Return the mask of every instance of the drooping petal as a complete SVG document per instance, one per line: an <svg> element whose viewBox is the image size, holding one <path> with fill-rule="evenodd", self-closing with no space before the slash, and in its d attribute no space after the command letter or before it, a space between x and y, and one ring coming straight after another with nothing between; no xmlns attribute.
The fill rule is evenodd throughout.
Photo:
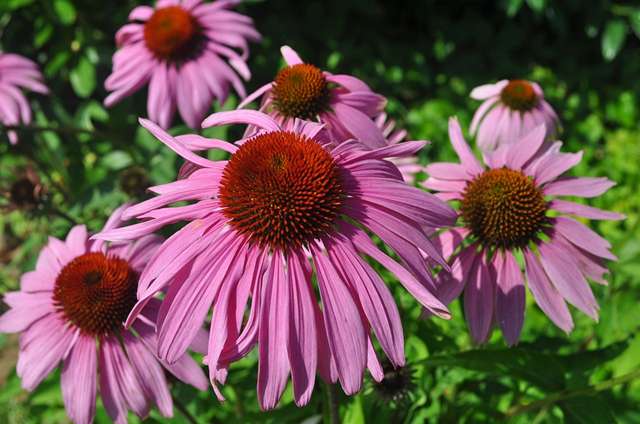
<svg viewBox="0 0 640 424"><path fill-rule="evenodd" d="M97 371L97 364L96 341L91 337L81 335L74 346L70 353L64 361L64 365L61 374L61 386L65 407L69 416L75 423L82 424L87 424L92 423L95 413Z"/></svg>
<svg viewBox="0 0 640 424"><path fill-rule="evenodd" d="M288 259L288 279L290 307L289 312L289 322L288 353L291 366L291 371L293 386L294 398L298 406L304 406L309 402L315 383L315 375L317 367L317 344L318 338L317 333L314 307L315 297L311 285L311 276L307 274L302 261L308 261L302 254L294 253Z"/></svg>
<svg viewBox="0 0 640 424"><path fill-rule="evenodd" d="M474 269L469 273L464 292L464 303L465 315L472 337L476 343L482 343L486 341L490 331L494 313L495 291L495 280L488 265L483 258L478 258L474 264Z"/></svg>
<svg viewBox="0 0 640 424"><path fill-rule="evenodd" d="M526 262L526 274L530 289L537 304L548 317L560 328L568 334L573 328L574 324L564 299L551 283L535 254L528 249L524 249L524 253Z"/></svg>
<svg viewBox="0 0 640 424"><path fill-rule="evenodd" d="M367 355L366 336L358 308L344 282L328 259L318 248L313 248L312 252L313 260L317 268L317 273L322 301L324 308L323 315L328 337L328 342L335 360L341 385L346 394L356 393L361 388L363 373L366 366Z"/></svg>
<svg viewBox="0 0 640 424"><path fill-rule="evenodd" d="M288 337L289 293L282 255L279 251L275 251L272 258L268 276L264 284L260 307L261 323L259 330L259 361L257 391L261 408L266 410L271 409L277 404L285 388L290 367L287 352Z"/></svg>
<svg viewBox="0 0 640 424"><path fill-rule="evenodd" d="M497 293L496 300L496 316L508 345L515 345L518 341L524 320L525 306L525 289L523 276L513 254L509 250L503 253L497 252L494 262L496 270Z"/></svg>

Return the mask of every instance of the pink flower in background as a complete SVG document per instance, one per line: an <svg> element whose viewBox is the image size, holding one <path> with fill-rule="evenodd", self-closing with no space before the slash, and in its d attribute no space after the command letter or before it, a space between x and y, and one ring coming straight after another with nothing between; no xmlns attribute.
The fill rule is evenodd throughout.
<svg viewBox="0 0 640 424"><path fill-rule="evenodd" d="M492 151L502 145L515 143L543 123L546 127L546 138L549 139L556 135L559 127L559 118L551 106L544 99L543 91L537 83L523 80L503 80L493 84L487 84L474 88L471 93L472 98L483 101L475 113L471 122L470 131L476 138L476 142L482 151Z"/></svg>
<svg viewBox="0 0 640 424"><path fill-rule="evenodd" d="M404 141L407 135L406 130L395 130L396 122L393 120L388 120L386 113L381 113L375 120L376 125L380 128L388 145L394 145ZM395 158L390 160L395 164L402 175L403 179L409 184L414 184L416 180L416 174L424 170L424 167L420 165L417 156L407 156L409 157Z"/></svg>
<svg viewBox="0 0 640 424"><path fill-rule="evenodd" d="M227 10L240 3L240 0L220 0L210 3L205 3L199 0L159 0L155 7L139 6L133 9L129 16L130 23L122 27L115 36L119 49L113 57L113 72L105 81L106 90L113 92L105 99L105 105L110 106L137 91L148 84L147 112L150 118L166 129L171 125L176 106L185 122L192 128L197 128L211 106L212 98L224 104L231 85L242 98L246 94L238 74L247 81L251 76L245 61L248 57L248 41L257 41L261 38L249 17Z"/></svg>
<svg viewBox="0 0 640 424"><path fill-rule="evenodd" d="M173 365L159 360L155 357L156 347L155 323L159 305L155 302L147 304L129 331L121 325L136 302L136 289L139 275L151 255L155 253L162 241L158 236L150 235L131 243L107 246L101 241L89 241L85 226L79 225L71 230L64 242L50 236L49 242L40 253L35 270L22 275L20 291L5 293L4 300L11 308L0 317L0 332L20 332L20 351L16 370L25 389L32 391L62 362L61 385L64 402L69 417L76 423L89 423L93 421L97 387L108 414L116 423L127 423L127 409L134 411L139 417L145 417L154 403L163 416L172 416L172 401L162 365L183 381L202 389L208 386L206 377L196 362L187 355L181 355ZM121 209L114 213L106 225L105 230L120 224Z"/></svg>
<svg viewBox="0 0 640 424"><path fill-rule="evenodd" d="M605 193L614 183L606 178L574 177L564 176L565 172L580 162L583 153L560 153L561 143L545 144L545 127L541 125L515 143L503 145L494 152L485 154L486 168L476 159L463 137L457 120L451 118L449 131L451 142L462 163L435 163L427 166L426 171L430 176L423 186L437 191L440 198L459 201L460 225L440 234L437 240L444 257L451 258L451 273L442 273L439 279L439 296L447 304L464 292L465 315L473 338L476 342L486 341L495 319L509 345L517 344L523 323L525 308L525 279L516 258L520 256L524 259L526 280L536 302L548 317L565 332L571 331L574 325L566 301L594 319L598 318L598 306L586 278L605 285L604 274L608 272L603 260L616 260L607 241L571 216L603 220L620 220L623 215L557 198L564 196L591 198Z"/></svg>
<svg viewBox="0 0 640 424"><path fill-rule="evenodd" d="M15 54L5 53L0 53L0 123L11 126L30 123L32 116L31 109L21 89L26 89L43 94L47 94L49 90L43 83L42 75L37 66L33 61ZM17 133L13 130L8 130L7 135L11 144L16 144L18 141Z"/></svg>
<svg viewBox="0 0 640 424"><path fill-rule="evenodd" d="M309 120L326 124L330 139L337 143L353 138L372 148L379 148L386 145L384 136L373 120L383 109L386 102L385 98L375 93L362 81L350 75L333 75L303 61L294 50L287 46L282 46L281 52L287 66L278 72L273 82L266 84L247 97L238 107L242 108L257 99L261 99L259 110L269 114L284 128L296 119ZM252 135L253 127L249 127L246 135Z"/></svg>
<svg viewBox="0 0 640 424"><path fill-rule="evenodd" d="M457 217L453 210L432 195L404 184L396 167L384 158L411 156L426 144L418 140L371 150L354 140L332 147L316 140L324 125L296 120L285 131L275 119L258 111L240 110L213 114L202 123L206 127L238 123L260 128L254 137L237 144L191 135L174 138L150 121L141 120L141 124L166 145L194 165L183 179L150 189L159 195L127 209L123 216L140 218L143 222L121 228L107 230L95 236L107 240L132 240L180 220L189 223L164 242L141 276L138 294L140 300L130 318L162 289L167 290L158 319L159 356L170 362L182 356L213 306L207 358L211 381L218 397L223 398L216 384L225 382L228 365L246 355L258 344L259 365L257 387L261 408L270 409L278 403L291 372L294 398L298 406L308 403L314 386L316 371L329 383L339 380L347 395L360 390L365 367L379 380L383 373L373 348L373 335L395 367L405 364L403 334L398 309L388 288L364 257L368 257L388 269L423 306L437 315L448 317L448 311L430 292L436 288L421 252L446 267L426 236L423 227L435 228L451 225ZM229 161L210 161L192 152L205 149L220 149L231 154ZM400 257L400 264L378 249L366 229L380 237ZM323 309L319 308L312 275L316 276ZM169 207L184 200L190 204Z"/></svg>

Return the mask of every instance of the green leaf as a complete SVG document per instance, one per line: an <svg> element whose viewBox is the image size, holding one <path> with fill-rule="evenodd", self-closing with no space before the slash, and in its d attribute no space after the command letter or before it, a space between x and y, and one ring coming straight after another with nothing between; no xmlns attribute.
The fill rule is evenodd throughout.
<svg viewBox="0 0 640 424"><path fill-rule="evenodd" d="M78 62L77 66L70 72L70 81L75 92L80 97L86 98L90 96L96 87L96 81L95 66L83 55Z"/></svg>
<svg viewBox="0 0 640 424"><path fill-rule="evenodd" d="M124 168L128 166L133 162L131 156L126 152L118 150L115 150L105 155L102 159L102 164L108 168L115 170L119 170Z"/></svg>
<svg viewBox="0 0 640 424"><path fill-rule="evenodd" d="M627 26L623 20L610 20L606 25L602 36L601 45L602 54L605 60L610 61L616 57L623 45L627 35Z"/></svg>
<svg viewBox="0 0 640 424"><path fill-rule="evenodd" d="M511 17L515 16L521 8L524 2L524 0L507 0L506 11L508 16Z"/></svg>
<svg viewBox="0 0 640 424"><path fill-rule="evenodd" d="M55 12L62 24L69 25L75 22L77 13L75 8L73 4L70 0L54 0L53 7Z"/></svg>
<svg viewBox="0 0 640 424"><path fill-rule="evenodd" d="M0 10L4 10L13 11L31 4L35 0L5 0L1 6L0 4Z"/></svg>
<svg viewBox="0 0 640 424"><path fill-rule="evenodd" d="M600 396L593 396L583 396L570 399L563 401L560 405L565 414L565 422L570 423L589 424L612 423L617 421L612 413L610 405Z"/></svg>
<svg viewBox="0 0 640 424"><path fill-rule="evenodd" d="M546 5L546 0L527 0L527 3L532 10L537 13L538 13L542 12Z"/></svg>
<svg viewBox="0 0 640 424"><path fill-rule="evenodd" d="M640 9L636 9L629 15L629 19L630 25L632 29L638 38L640 38Z"/></svg>
<svg viewBox="0 0 640 424"><path fill-rule="evenodd" d="M564 388L564 374L565 370L562 363L556 356L524 348L512 348L510 349L487 349L471 350L450 355L441 355L430 357L424 362L424 366L455 366L471 370L502 375L511 375L530 382L542 388L554 390Z"/></svg>
<svg viewBox="0 0 640 424"><path fill-rule="evenodd" d="M365 420L364 413L362 405L361 396L355 396L348 406L347 409L344 421L345 423L360 424L364 424Z"/></svg>

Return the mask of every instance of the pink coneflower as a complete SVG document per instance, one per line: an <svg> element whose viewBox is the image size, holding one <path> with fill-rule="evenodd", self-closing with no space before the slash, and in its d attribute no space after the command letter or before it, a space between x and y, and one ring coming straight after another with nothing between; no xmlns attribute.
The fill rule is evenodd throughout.
<svg viewBox="0 0 640 424"><path fill-rule="evenodd" d="M30 107L27 100L21 90L23 88L43 94L48 94L48 89L43 83L43 79L37 65L32 61L19 55L6 53L0 53L0 123L7 126L13 126L30 123L32 115ZM16 144L18 141L17 133L13 130L8 130L7 135L11 144Z"/></svg>
<svg viewBox="0 0 640 424"><path fill-rule="evenodd" d="M295 119L310 120L326 124L331 139L338 143L353 138L372 148L384 147L385 143L384 135L373 120L383 109L386 102L385 98L375 93L362 81L350 75L334 75L321 70L315 66L304 62L294 50L287 46L282 46L281 52L287 66L278 72L273 82L266 84L247 97L238 107L242 108L257 99L261 98L259 110L269 114L284 128ZM251 135L253 127L249 127L247 134Z"/></svg>
<svg viewBox="0 0 640 424"><path fill-rule="evenodd" d="M235 123L252 124L261 131L238 145L192 135L177 140L148 120L140 123L170 148L197 167L180 180L150 189L159 196L128 208L124 216L145 219L141 223L102 232L97 237L110 240L125 240L140 237L175 221L189 221L163 244L142 275L138 293L140 301L131 316L160 290L168 286L158 319L159 356L171 362L183 354L213 306L207 361L214 390L222 398L216 382L224 383L228 365L247 354L257 343L259 347L258 396L262 409L275 407L292 373L294 401L301 406L309 401L314 385L316 369L327 382L339 381L347 395L359 391L366 366L377 380L383 375L372 346L373 334L394 365L404 365L403 333L398 311L387 285L363 257L367 256L389 270L426 309L446 318L449 311L430 292L435 288L421 251L443 265L422 227L437 228L453 223L456 213L436 197L404 183L397 168L384 158L409 156L424 146L425 142L413 141L371 150L353 139L331 149L315 140L323 125L296 120L286 131L272 118L258 111L241 110L213 114L202 123L206 127ZM210 161L187 150L206 147L232 153L228 161ZM400 258L400 264L377 248L367 231L377 234ZM323 305L321 310L314 294L317 287ZM248 318L244 321L248 298L252 298ZM186 206L166 207L180 201L190 201Z"/></svg>
<svg viewBox="0 0 640 424"><path fill-rule="evenodd" d="M51 237L46 247L41 251L34 271L22 275L20 291L6 293L3 300L11 307L0 319L0 332L21 332L17 374L22 378L22 387L31 391L62 362L61 385L64 402L69 417L76 423L91 423L94 417L97 386L107 413L117 423L127 423L127 409L144 418L155 403L163 416L172 416L172 400L162 366L182 380L204 390L208 384L204 374L196 362L187 355L181 355L173 365L159 360L155 356L156 348L155 322L159 304L148 303L128 331L121 325L136 302L136 288L139 276L150 256L156 252L162 240L151 234L132 243L107 246L101 241L89 241L85 226L80 225L73 228L64 241ZM120 225L121 207L110 219L104 230Z"/></svg>
<svg viewBox="0 0 640 424"><path fill-rule="evenodd" d="M161 0L156 3L155 9L149 6L139 6L133 9L129 16L130 23L122 27L116 34L116 42L120 50L113 56L113 72L105 81L106 89L113 92L105 99L105 105L111 106L149 83L147 109L149 117L167 129L172 121L176 105L184 121L192 128L198 127L214 98L224 104L231 85L242 98L246 94L238 74L247 81L250 77L250 72L245 62L248 56L248 40L255 41L261 39L249 17L227 10L240 3L240 0L219 0L212 3L204 3L200 0ZM239 55L234 49L241 50Z"/></svg>
<svg viewBox="0 0 640 424"><path fill-rule="evenodd" d="M610 244L589 228L568 215L591 219L615 220L622 219L622 215L557 198L558 196L597 197L615 184L606 178L568 177L564 173L581 161L582 153L560 154L561 143L544 144L546 130L543 124L515 143L504 145L494 152L485 154L486 169L477 160L464 140L457 120L451 118L449 130L451 142L462 163L437 163L426 166L426 171L430 176L424 187L439 191L438 197L459 201L460 226L441 233L438 240L445 257L453 255L450 274L444 273L439 285L441 299L447 303L464 291L465 314L473 339L477 342L485 342L495 319L509 345L517 343L524 319L525 303L525 281L516 257L523 257L529 287L538 305L555 324L567 333L573 329L573 322L565 300L594 319L598 318L598 306L586 278L605 284L603 277L607 270L603 265L604 259L615 260L615 256L609 251Z"/></svg>
<svg viewBox="0 0 640 424"><path fill-rule="evenodd" d="M382 113L375 118L375 122L382 132L388 145L394 145L404 141L407 135L406 131L402 129L397 130L395 129L396 123L394 120L388 120L386 113ZM416 180L416 174L423 171L424 167L419 164L417 156L411 156L407 157L390 159L397 167L405 181L410 184L414 184Z"/></svg>
<svg viewBox="0 0 640 424"><path fill-rule="evenodd" d="M552 107L544 99L543 91L537 83L524 80L503 80L493 84L487 84L474 88L471 93L472 98L483 101L475 113L470 128L471 134L475 135L478 146L484 151L491 151L502 145L515 143L543 123L546 127L546 136L548 140L556 135L559 125L559 119Z"/></svg>

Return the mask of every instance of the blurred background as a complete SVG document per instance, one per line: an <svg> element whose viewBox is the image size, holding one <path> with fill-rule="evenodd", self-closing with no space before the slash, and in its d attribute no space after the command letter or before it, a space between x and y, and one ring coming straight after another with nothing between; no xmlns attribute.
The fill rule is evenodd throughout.
<svg viewBox="0 0 640 424"><path fill-rule="evenodd" d="M483 348L471 344L458 302L452 304L453 320L421 320L418 305L389 278L403 315L408 366L399 372L389 368L382 385L368 379L361 393L349 399L340 392L337 399L344 423L492 422L504 420L517 423L640 423L640 381L624 377L640 367L640 119L640 1L518 0L483 1L387 0L258 1L245 1L238 10L252 17L265 40L252 46L250 64L253 76L247 87L249 92L271 80L282 64L278 47L289 44L307 61L331 72L355 74L388 99L388 114L414 138L433 141L419 159L424 163L455 158L446 133L448 116L457 115L466 129L478 102L467 97L473 87L508 77L538 81L563 122L561 137L567 151L585 150L583 162L572 171L577 175L606 176L619 184L590 205L625 213L626 221L590 223L611 242L620 261L611 264L610 286L592 285L602 310L598 324L573 310L577 328L568 336L552 325L529 299L522 341L516 348L508 349L497 332ZM172 181L180 164L175 154L138 127L136 117L146 115L146 89L107 111L101 104L106 95L103 83L111 68L115 33L138 1L97 2L90 0L0 0L0 51L21 54L39 63L52 93L49 97L30 94L35 116L34 123L20 132L21 144L12 148L0 130L0 294L17 288L20 274L31 269L48 235L64 236L74 222L86 223L93 231L101 227L109 213L119 204L144 198L146 186ZM153 412L145 422L292 422L319 423L328 417L328 393L319 383L308 407L296 408L288 390L278 410L260 413L255 395L256 357L252 355L233 366L225 391L228 401L220 405L213 395L175 384L172 390L180 409L170 421ZM23 391L14 370L18 351L17 337L0 335L0 423L67 423L56 374L50 377L33 394ZM211 110L234 108L238 100L231 98L224 106L214 105ZM173 134L190 132L176 119ZM110 422L100 406L95 421ZM226 128L207 133L226 138Z"/></svg>

